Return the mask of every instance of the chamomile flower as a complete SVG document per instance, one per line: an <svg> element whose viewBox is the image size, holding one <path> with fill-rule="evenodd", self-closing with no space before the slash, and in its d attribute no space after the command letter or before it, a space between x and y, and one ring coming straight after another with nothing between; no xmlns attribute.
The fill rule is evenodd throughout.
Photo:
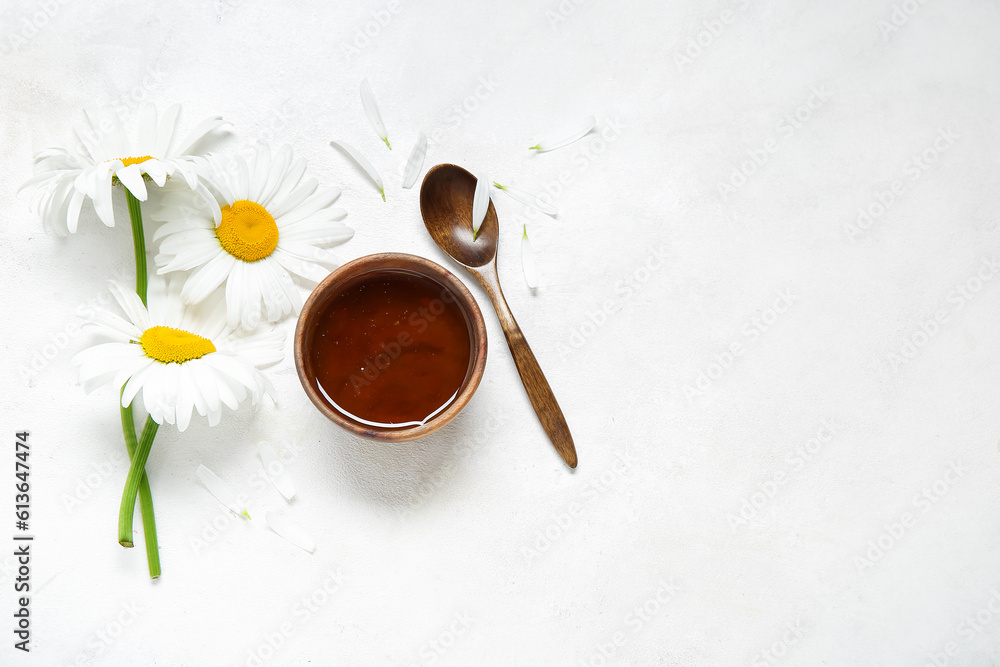
<svg viewBox="0 0 1000 667"><path fill-rule="evenodd" d="M155 422L175 424L181 432L189 425L194 410L207 418L211 427L221 420L223 404L234 410L249 397L255 407L265 394L273 396L273 387L258 368L281 361L284 334L261 330L252 334L238 333L226 326L220 294L194 308L185 308L179 299L180 281L167 281L155 276L149 281L148 310L135 293L112 284L112 293L126 316L101 313L91 323L115 340L88 348L74 357L73 363L79 365L79 379L88 393L97 387L108 383L121 392L121 405L128 408L141 390L144 407Z"/></svg>
<svg viewBox="0 0 1000 667"><path fill-rule="evenodd" d="M207 159L202 181L213 191L214 211L188 189L166 188L160 202L150 208L152 219L164 222L153 235L161 242L155 259L158 274L189 270L180 297L185 304L199 304L225 283L226 317L230 328L254 329L262 318L271 323L301 308L301 297L289 274L320 282L339 261L323 246L348 241L354 231L338 221L347 215L345 210L331 206L341 192L336 188L318 191L315 179L302 180L306 161L293 158L291 147L285 145L272 156L267 146L259 145L252 161L235 156L228 164L216 158ZM217 226L213 216L221 214L221 221Z"/></svg>
<svg viewBox="0 0 1000 667"><path fill-rule="evenodd" d="M199 189L195 166L189 152L208 134L226 124L219 117L209 118L201 122L178 144L179 150L172 149L181 107L176 104L168 108L160 119L153 104L146 104L141 112L136 141L130 142L120 118L112 107L86 110L86 121L75 128L76 145L71 148L51 147L38 152L34 158L33 175L21 188L37 186L36 209L46 223L60 234L76 233L83 202L90 199L98 216L105 225L112 228L115 223L113 209L113 184L119 183L141 202L147 199L146 178L162 187L168 178L176 174L182 177L190 189Z"/></svg>

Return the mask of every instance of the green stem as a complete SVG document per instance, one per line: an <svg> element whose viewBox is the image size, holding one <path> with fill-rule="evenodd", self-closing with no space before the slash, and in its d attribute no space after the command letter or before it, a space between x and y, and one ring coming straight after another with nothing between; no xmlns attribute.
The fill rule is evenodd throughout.
<svg viewBox="0 0 1000 667"><path fill-rule="evenodd" d="M148 566L151 578L156 579L161 575L155 518L148 478L144 469L158 426L149 416L137 443L132 410L130 406L121 410L123 432L131 463L123 495L119 521L119 541L123 546L133 547L132 529L135 501L138 492L140 501ZM141 208L141 202L124 187L131 221L136 269L136 292L143 304L147 304L148 270L146 260L146 250Z"/></svg>
<svg viewBox="0 0 1000 667"><path fill-rule="evenodd" d="M119 520L119 543L125 547L133 547L132 532L134 509L141 481L145 475L144 468L150 452L153 440L159 425L150 417L148 417L132 457L130 468L126 480L121 502Z"/></svg>
<svg viewBox="0 0 1000 667"><path fill-rule="evenodd" d="M144 530L144 536L149 572L152 579L159 578L161 571L158 549L158 541L151 492L147 476L144 472L140 481L139 490L139 499ZM121 408L121 417L126 446L130 460L134 457L137 444L132 408L131 406Z"/></svg>
<svg viewBox="0 0 1000 667"><path fill-rule="evenodd" d="M126 194L131 222L134 246L136 271L136 292L144 305L147 305L147 286L148 274L146 260L146 251L140 201L132 195L129 190L124 188Z"/></svg>

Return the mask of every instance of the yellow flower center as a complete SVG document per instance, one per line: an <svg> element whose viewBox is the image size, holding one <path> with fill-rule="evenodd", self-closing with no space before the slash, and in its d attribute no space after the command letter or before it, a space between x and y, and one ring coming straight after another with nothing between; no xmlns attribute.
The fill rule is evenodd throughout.
<svg viewBox="0 0 1000 667"><path fill-rule="evenodd" d="M139 342L146 356L164 363L182 363L199 358L205 355L216 351L214 344L208 339L185 331L164 326L155 326L146 330L142 335Z"/></svg>
<svg viewBox="0 0 1000 667"><path fill-rule="evenodd" d="M154 159L149 155L145 155L145 156L121 158L124 168L133 164L139 164L151 159Z"/></svg>
<svg viewBox="0 0 1000 667"><path fill-rule="evenodd" d="M222 208L222 222L216 229L216 234L221 245L228 253L245 262L255 262L268 256L276 249L279 234L277 225L269 212L258 203L246 200L240 200Z"/></svg>

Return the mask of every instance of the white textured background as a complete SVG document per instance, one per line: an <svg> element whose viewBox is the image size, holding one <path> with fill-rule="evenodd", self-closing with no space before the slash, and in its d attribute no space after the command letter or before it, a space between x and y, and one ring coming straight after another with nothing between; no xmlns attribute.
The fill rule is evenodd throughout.
<svg viewBox="0 0 1000 667"><path fill-rule="evenodd" d="M994 665L1000 658L1000 289L997 187L1000 183L1000 6L991 0L876 2L431 2L107 2L6 0L0 13L0 259L4 292L1 497L12 505L14 431L31 430L35 543L32 654L12 650L12 557L0 557L0 664L36 665L934 665ZM184 435L163 427L149 462L165 575L151 584L141 547L127 552L115 542L117 510L126 466L113 390L83 395L68 360L92 339L75 331L78 314L107 301L106 279L132 280L131 248L123 201L115 230L104 228L90 211L71 239L47 235L16 187L29 176L32 151L65 141L86 103L113 103L132 116L142 100L184 103L183 125L220 113L236 127L215 149L245 151L259 138L292 145L323 183L340 185L356 238L339 250L345 260L378 251L408 251L448 264L422 229L415 190L400 190L400 169L420 128L432 138L426 166L450 161L524 188L554 194L558 219L535 216L501 193L494 196L501 221L500 275L509 301L555 390L575 436L581 466L569 472L543 437L481 289L491 346L484 382L462 416L436 435L412 444L380 445L353 439L322 418L303 397L290 356L270 371L282 403L229 416L214 430L199 418ZM284 453L301 493L290 505L264 482L253 444L264 438ZM526 148L547 132L593 112L606 132L554 153L533 156ZM194 477L203 462L251 499L252 523L229 516ZM313 533L319 548L307 555L262 526L266 509L278 510ZM384 172L388 203L328 141L337 136L361 148ZM522 284L517 243L522 220L532 234L544 285L534 296ZM382 147L363 116L357 86L368 76L396 149ZM14 510L1 507L0 540L11 540ZM861 229L858 211L870 207L877 214Z"/></svg>

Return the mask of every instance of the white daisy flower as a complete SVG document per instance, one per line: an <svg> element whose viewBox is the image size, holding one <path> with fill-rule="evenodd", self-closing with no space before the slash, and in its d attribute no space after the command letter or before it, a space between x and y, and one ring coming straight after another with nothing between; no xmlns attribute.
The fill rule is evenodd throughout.
<svg viewBox="0 0 1000 667"><path fill-rule="evenodd" d="M281 361L284 333L263 330L252 334L236 333L226 325L219 294L194 308L185 308L179 299L180 281L174 280L168 285L165 280L154 276L149 282L148 311L135 292L112 284L112 292L126 316L101 313L91 323L116 340L88 348L74 357L73 363L80 366L79 379L88 393L98 386L110 383L121 395L121 406L128 407L141 390L144 407L155 422L175 424L181 432L190 424L193 409L207 418L211 427L220 422L223 404L235 411L248 396L255 407L265 394L273 396L273 387L258 368Z"/></svg>
<svg viewBox="0 0 1000 667"><path fill-rule="evenodd" d="M87 122L75 127L76 145L71 149L52 147L38 152L34 157L33 176L21 188L36 186L40 190L34 205L45 222L62 235L76 232L83 203L88 198L92 200L95 211L104 224L112 228L115 224L113 210L113 183L120 183L139 201L147 199L146 177L161 187L174 173L182 176L190 189L198 189L198 180L190 152L207 134L226 125L220 117L208 118L197 125L178 145L179 149L171 150L181 108L177 103L169 108L159 120L155 106L149 103L142 109L135 143L129 140L121 120L112 107L86 110Z"/></svg>
<svg viewBox="0 0 1000 667"><path fill-rule="evenodd" d="M161 241L155 260L158 274L190 270L180 295L183 304L199 304L225 282L226 317L230 328L255 329L262 317L271 323L301 308L301 297L289 273L318 282L340 263L329 250L318 247L348 241L355 232L340 222L347 211L331 206L341 192L337 187L318 191L315 179L301 180L306 167L304 159L294 159L291 148L285 145L272 156L266 145L259 145L252 162L236 156L227 164L215 158L207 158L201 180L213 191L214 210L208 210L202 199L181 188L164 188L164 196L149 209L152 218L165 223L156 230L152 239ZM218 227L213 216L220 215Z"/></svg>

